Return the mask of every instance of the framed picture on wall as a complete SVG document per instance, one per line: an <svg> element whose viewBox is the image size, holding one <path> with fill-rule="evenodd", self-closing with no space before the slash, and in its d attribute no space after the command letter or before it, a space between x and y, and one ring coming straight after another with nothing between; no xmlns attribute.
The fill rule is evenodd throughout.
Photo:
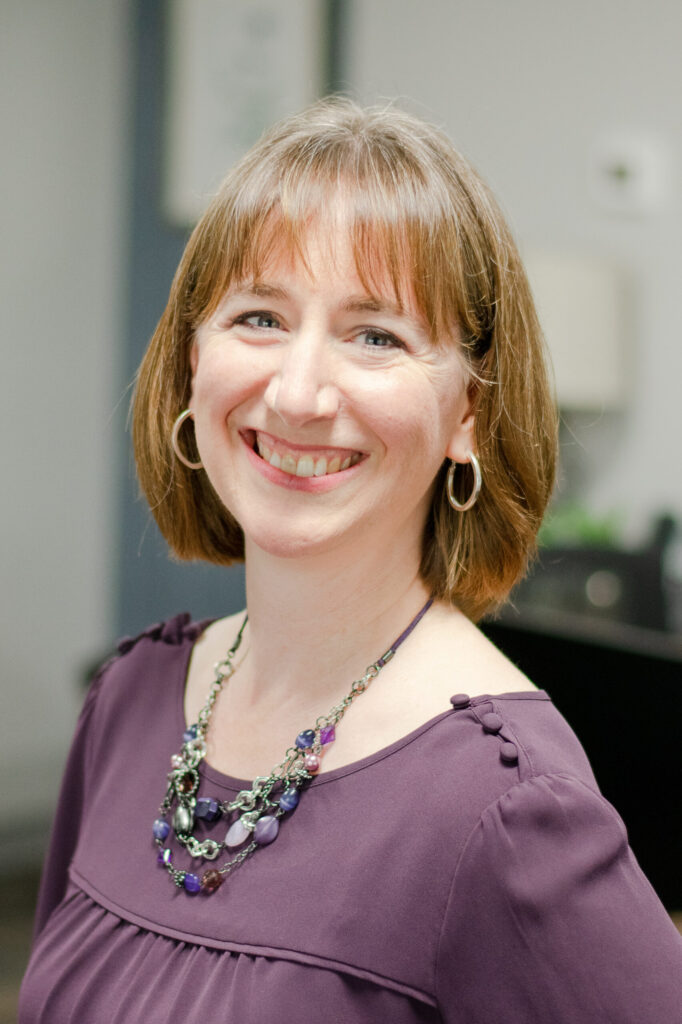
<svg viewBox="0 0 682 1024"><path fill-rule="evenodd" d="M172 224L184 226L194 223L226 172L272 123L310 103L322 94L326 85L327 15L328 0L168 0L168 36L163 213Z"/></svg>

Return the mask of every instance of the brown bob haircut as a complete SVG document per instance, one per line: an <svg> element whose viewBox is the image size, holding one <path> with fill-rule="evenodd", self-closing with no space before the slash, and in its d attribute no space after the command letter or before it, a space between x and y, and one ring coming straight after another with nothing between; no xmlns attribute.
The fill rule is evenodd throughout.
<svg viewBox="0 0 682 1024"><path fill-rule="evenodd" d="M311 223L326 223L341 204L361 283L376 298L379 282L390 282L398 302L409 286L435 344L457 344L469 370L470 394L474 404L476 449L483 470L483 488L473 509L459 514L449 504L445 487L446 463L440 468L424 532L421 575L434 596L457 605L474 620L501 602L526 569L554 481L557 423L542 337L524 269L502 213L487 187L441 131L396 108L364 109L343 98L323 100L271 129L228 175L191 236L174 279L167 305L141 365L134 402L133 437L140 482L159 526L176 557L227 565L244 557L243 530L219 499L204 470L189 470L175 458L170 442L173 421L189 405L191 385L190 352L197 327L212 315L231 283L258 277L260 268L283 243L305 260L305 239ZM456 470L456 489L462 502L471 491L473 474L467 465ZM188 427L182 433L183 448L192 460L199 459Z"/></svg>

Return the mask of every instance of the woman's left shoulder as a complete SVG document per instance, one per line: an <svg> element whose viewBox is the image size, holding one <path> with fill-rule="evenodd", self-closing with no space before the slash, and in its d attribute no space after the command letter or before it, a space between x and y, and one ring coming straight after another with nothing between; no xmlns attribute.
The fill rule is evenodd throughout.
<svg viewBox="0 0 682 1024"><path fill-rule="evenodd" d="M537 692L537 687L484 634L480 628L458 610L438 604L434 607L429 634L425 639L428 650L429 673L446 692L456 680L457 688L473 697L481 695L496 695L523 692Z"/></svg>

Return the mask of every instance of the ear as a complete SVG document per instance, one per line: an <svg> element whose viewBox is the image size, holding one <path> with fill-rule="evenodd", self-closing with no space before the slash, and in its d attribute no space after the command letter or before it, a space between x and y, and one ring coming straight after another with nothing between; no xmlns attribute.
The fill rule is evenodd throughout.
<svg viewBox="0 0 682 1024"><path fill-rule="evenodd" d="M196 338L193 339L191 346L189 358L191 373L191 379L192 387L196 374L198 365L199 357L198 344Z"/></svg>
<svg viewBox="0 0 682 1024"><path fill-rule="evenodd" d="M453 462L465 463L469 461L467 452L475 450L475 417L472 399L474 395L465 395L462 402L461 416L446 448L445 456Z"/></svg>

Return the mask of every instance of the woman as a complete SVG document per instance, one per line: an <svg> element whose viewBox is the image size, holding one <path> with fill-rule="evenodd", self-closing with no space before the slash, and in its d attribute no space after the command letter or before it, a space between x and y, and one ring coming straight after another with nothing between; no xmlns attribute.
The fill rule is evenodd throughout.
<svg viewBox="0 0 682 1024"><path fill-rule="evenodd" d="M579 743L554 708L478 631L474 621L503 600L524 571L553 482L556 426L536 316L519 258L497 206L480 180L438 131L396 110L366 111L341 100L323 102L272 130L231 173L192 236L139 375L133 436L142 486L175 555L226 564L245 559L248 613L196 625L183 615L124 644L90 691L69 763L39 907L35 948L23 990L21 1021L299 1021L595 1022L673 1023L682 1007L682 943L628 849L623 825L599 792Z"/></svg>

